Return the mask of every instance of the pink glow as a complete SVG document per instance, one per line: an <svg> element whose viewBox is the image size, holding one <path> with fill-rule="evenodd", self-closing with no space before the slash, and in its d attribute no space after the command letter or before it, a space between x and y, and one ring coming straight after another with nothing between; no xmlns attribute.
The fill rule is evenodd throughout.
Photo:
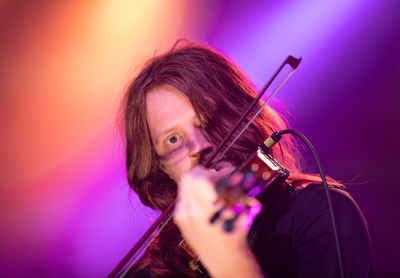
<svg viewBox="0 0 400 278"><path fill-rule="evenodd" d="M377 252L378 266L391 270L397 259L384 253L398 243L385 240L395 233L387 224L394 220L374 208L380 206L395 212L388 204L398 196L398 185L390 187L389 173L397 173L398 157L369 159L377 141L370 139L372 129L377 133L398 125L396 110L386 108L399 102L389 93L398 83L398 69L395 58L398 51L398 26L392 12L399 10L375 0L332 1L257 1L246 3L231 1L99 1L94 4L86 1L62 1L57 4L30 4L11 0L2 2L0 84L0 124L3 128L0 137L0 221L0 271L3 277L103 277L121 260L157 213L143 207L129 188L125 178L123 141L118 121L119 102L126 85L145 60L158 51L169 48L178 38L185 37L209 44L219 49L245 69L260 88L288 54L304 58L299 69L282 89L279 97L294 107L306 121L305 128L315 137L324 157L330 157L332 173L351 169L350 178L359 173L367 180L382 180L382 190L374 188L361 206L372 217L371 233L382 246ZM379 149L394 154L390 146L398 143L392 134ZM357 156L344 159L341 152L366 154L361 144L367 145L369 157ZM338 129L351 137L345 143L336 141ZM309 119L314 111L313 118L321 118L328 113L323 124ZM374 161L393 167L379 171ZM364 173L377 171L381 176L375 179ZM385 201L377 197L388 191ZM340 150L332 154L333 144ZM248 210L253 216L259 211ZM357 118L357 122L348 122L352 118ZM380 114L385 120L377 120ZM332 129L324 129L328 124Z"/></svg>

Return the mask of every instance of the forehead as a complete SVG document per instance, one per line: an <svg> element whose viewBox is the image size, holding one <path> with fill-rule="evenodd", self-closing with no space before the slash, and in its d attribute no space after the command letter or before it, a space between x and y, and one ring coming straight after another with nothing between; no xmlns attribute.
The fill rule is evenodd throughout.
<svg viewBox="0 0 400 278"><path fill-rule="evenodd" d="M147 119L150 131L153 141L162 133L188 119L193 117L195 113L191 104L187 96L179 90L171 86L162 86L151 90L146 96L146 101Z"/></svg>

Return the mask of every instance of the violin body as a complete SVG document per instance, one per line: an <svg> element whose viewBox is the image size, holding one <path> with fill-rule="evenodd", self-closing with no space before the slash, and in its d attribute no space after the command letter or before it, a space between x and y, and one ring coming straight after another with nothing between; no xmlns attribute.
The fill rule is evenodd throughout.
<svg viewBox="0 0 400 278"><path fill-rule="evenodd" d="M225 202L227 206L233 205L238 202L238 200L244 196L255 197L267 187L274 182L284 182L289 175L289 171L284 167L270 155L265 153L260 147L258 150L250 155L244 164L236 170L229 178L220 180L216 185L216 189L220 196ZM238 179L234 177L238 175L242 176Z"/></svg>

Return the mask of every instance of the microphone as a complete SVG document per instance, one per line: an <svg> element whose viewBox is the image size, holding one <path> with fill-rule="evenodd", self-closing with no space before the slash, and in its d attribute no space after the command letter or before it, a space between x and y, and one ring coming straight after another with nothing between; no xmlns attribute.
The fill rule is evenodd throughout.
<svg viewBox="0 0 400 278"><path fill-rule="evenodd" d="M263 153L268 153L271 148L277 143L279 142L279 141L282 137L281 133L278 131L276 132L275 132L264 141L262 145L260 145L260 148L265 152Z"/></svg>

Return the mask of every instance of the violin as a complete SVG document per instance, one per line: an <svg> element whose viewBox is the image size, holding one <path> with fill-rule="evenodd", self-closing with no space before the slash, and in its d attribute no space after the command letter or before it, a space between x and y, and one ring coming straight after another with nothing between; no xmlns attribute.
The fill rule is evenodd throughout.
<svg viewBox="0 0 400 278"><path fill-rule="evenodd" d="M246 162L227 178L219 180L216 185L216 190L220 198L223 202L224 206L211 217L210 222L213 223L218 219L225 207L232 207L237 204L240 203L246 207L245 199L248 197L255 197L267 187L273 183L283 183L289 175L289 171L285 168L274 158L263 150L260 146L257 151L250 155ZM223 225L223 229L228 232L232 231L234 228L234 223L240 214L242 212L238 212L230 219L224 221ZM231 178L239 174L241 178L235 182Z"/></svg>

